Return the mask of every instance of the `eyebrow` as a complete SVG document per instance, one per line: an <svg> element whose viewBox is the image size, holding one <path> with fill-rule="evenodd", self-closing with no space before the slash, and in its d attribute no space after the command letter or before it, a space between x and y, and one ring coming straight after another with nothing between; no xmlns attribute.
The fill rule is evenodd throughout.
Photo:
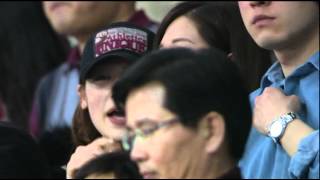
<svg viewBox="0 0 320 180"><path fill-rule="evenodd" d="M156 123L156 121L148 118L144 118L140 119L137 119L135 125L136 127L140 128L139 127L145 123ZM129 130L135 129L133 127L135 126L129 126L131 125L127 124L126 128Z"/></svg>
<svg viewBox="0 0 320 180"><path fill-rule="evenodd" d="M158 123L156 121L146 118L141 119L137 120L136 126L139 127L144 124L147 123Z"/></svg>
<svg viewBox="0 0 320 180"><path fill-rule="evenodd" d="M172 43L176 43L181 41L185 41L191 43L191 44L195 44L192 40L185 38L177 38L173 40L172 39Z"/></svg>

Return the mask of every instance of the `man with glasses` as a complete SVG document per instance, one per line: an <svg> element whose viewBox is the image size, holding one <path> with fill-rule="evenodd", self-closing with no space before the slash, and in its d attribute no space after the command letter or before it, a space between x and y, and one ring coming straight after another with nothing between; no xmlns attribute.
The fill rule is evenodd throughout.
<svg viewBox="0 0 320 180"><path fill-rule="evenodd" d="M214 49L195 51L187 49L163 49L146 56L127 70L119 81L113 87L113 97L118 106L125 110L127 119L127 133L123 140L124 149L131 151L131 157L138 165L141 175L145 178L238 178L242 176L236 165L242 154L250 127L251 113L247 93L240 78L239 72L235 64L227 59L226 55Z"/></svg>

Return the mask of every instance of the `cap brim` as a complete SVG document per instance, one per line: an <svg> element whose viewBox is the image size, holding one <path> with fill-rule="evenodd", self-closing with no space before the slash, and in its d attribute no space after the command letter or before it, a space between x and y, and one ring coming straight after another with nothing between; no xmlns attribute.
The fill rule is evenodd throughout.
<svg viewBox="0 0 320 180"><path fill-rule="evenodd" d="M81 75L80 79L85 80L90 70L93 69L94 66L98 64L103 63L110 61L113 62L117 60L117 59L122 60L127 60L130 64L133 63L139 59L142 56L135 53L127 51L119 50L121 51L115 51L101 56L94 60L89 64L87 65L85 70L84 71Z"/></svg>

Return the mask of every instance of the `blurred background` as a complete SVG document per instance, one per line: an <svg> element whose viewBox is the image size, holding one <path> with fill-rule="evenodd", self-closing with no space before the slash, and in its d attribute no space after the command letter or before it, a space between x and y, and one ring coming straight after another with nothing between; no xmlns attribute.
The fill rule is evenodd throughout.
<svg viewBox="0 0 320 180"><path fill-rule="evenodd" d="M137 1L136 5L137 9L144 9L149 17L154 20L160 22L165 15L169 12L171 8L175 6L177 4L182 2L184 1Z"/></svg>

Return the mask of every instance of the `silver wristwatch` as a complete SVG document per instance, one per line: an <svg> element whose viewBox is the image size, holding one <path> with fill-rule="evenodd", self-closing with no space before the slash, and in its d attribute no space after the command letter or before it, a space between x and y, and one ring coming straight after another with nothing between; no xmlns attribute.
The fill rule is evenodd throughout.
<svg viewBox="0 0 320 180"><path fill-rule="evenodd" d="M291 112L288 113L279 117L272 121L270 125L268 127L268 136L271 137L274 142L277 143L279 142L279 140L282 136L283 135L288 123L289 123L298 117L297 116L295 113Z"/></svg>

